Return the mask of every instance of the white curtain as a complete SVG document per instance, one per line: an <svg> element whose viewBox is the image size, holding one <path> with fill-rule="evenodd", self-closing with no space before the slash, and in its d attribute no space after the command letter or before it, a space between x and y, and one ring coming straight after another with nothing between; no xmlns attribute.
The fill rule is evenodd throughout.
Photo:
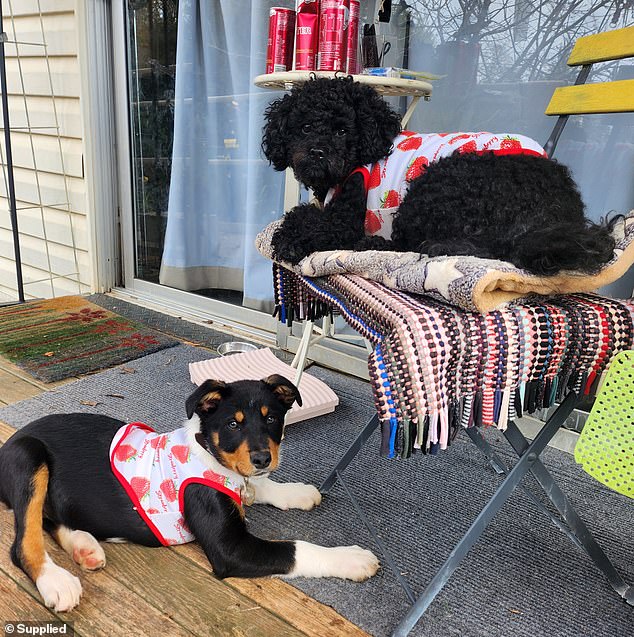
<svg viewBox="0 0 634 637"><path fill-rule="evenodd" d="M254 236L268 223L281 215L283 204L283 175L274 171L263 158L260 148L263 110L277 94L254 87L253 78L264 72L268 27L268 11L273 2L257 0L179 0L173 156L166 234L160 276L161 284L185 290L197 290L213 288L243 292L243 305L266 309L272 296L271 264L254 249Z"/></svg>

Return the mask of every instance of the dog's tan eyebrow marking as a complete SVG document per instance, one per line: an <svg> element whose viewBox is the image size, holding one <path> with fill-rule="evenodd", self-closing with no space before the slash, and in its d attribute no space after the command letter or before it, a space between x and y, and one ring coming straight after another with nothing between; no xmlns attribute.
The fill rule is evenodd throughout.
<svg viewBox="0 0 634 637"><path fill-rule="evenodd" d="M238 411L236 412L235 413L235 418L238 423L242 423L244 421L245 417L243 412L242 411Z"/></svg>
<svg viewBox="0 0 634 637"><path fill-rule="evenodd" d="M263 416L266 417L268 414L269 410L267 406L265 405L263 405L260 410Z"/></svg>

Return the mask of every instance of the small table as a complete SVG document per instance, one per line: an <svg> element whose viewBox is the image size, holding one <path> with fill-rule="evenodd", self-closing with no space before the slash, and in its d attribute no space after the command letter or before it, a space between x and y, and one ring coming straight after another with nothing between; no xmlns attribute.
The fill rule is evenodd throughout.
<svg viewBox="0 0 634 637"><path fill-rule="evenodd" d="M421 97L426 101L430 100L432 92L432 84L426 81L397 78L381 77L360 74L351 76L354 81L371 86L380 94L386 97L413 97L412 101L402 119L403 128L407 125ZM291 90L294 85L303 83L315 77L335 78L344 76L341 71L288 71L260 75L255 78L254 82L256 86L275 90Z"/></svg>

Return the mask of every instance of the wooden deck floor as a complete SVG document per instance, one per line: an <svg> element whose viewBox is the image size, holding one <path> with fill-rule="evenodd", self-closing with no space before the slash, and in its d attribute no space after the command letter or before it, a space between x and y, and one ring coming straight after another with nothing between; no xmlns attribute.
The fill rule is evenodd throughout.
<svg viewBox="0 0 634 637"><path fill-rule="evenodd" d="M314 637L365 637L366 633L335 612L282 581L274 579L242 580L236 579L216 580L200 547L194 543L178 547L154 549L125 544L104 544L108 567L97 573L82 573L66 554L47 537L47 549L57 563L80 577L84 593L79 605L73 612L56 614L43 605L33 584L9 559L9 548L14 537L12 515L0 503L0 620L5 621L72 620L76 635L91 637L118 635L146 637L150 635L178 636L291 637L304 635ZM37 395L60 384L44 385L32 379L10 363L0 357L0 406ZM10 427L0 421L0 445L14 432Z"/></svg>

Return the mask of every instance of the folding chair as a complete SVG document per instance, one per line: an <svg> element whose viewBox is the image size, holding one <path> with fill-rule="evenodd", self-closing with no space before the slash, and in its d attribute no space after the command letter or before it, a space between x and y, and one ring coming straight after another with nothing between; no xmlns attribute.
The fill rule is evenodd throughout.
<svg viewBox="0 0 634 637"><path fill-rule="evenodd" d="M540 455L579 402L596 391L597 384L617 353L634 348L634 300L620 301L588 295L567 295L521 303L483 315L454 308L429 298L402 293L354 275L338 275L315 279L304 278L274 265L276 300L287 319L298 306L310 320L338 313L373 345L369 366L377 411L321 485L324 495L339 481L413 605L393 633L400 637L409 633L496 514L528 473L532 474L561 517L554 516L533 496L535 502L579 548L584 549L617 593L629 604L634 606L634 589L623 580L540 459ZM416 447L433 454L447 445L462 428L480 449L504 480L420 596L416 597L345 482L344 471L379 424L382 432L382 455L408 457ZM634 111L634 80L583 85L593 63L634 56L634 27L619 30L578 39L568 62L569 66L583 65L575 86L556 89L546 113L561 115L545 148L551 156L569 114ZM480 425L497 425L519 459L509 470L480 434ZM514 422L515 417L556 403L560 404L530 443Z"/></svg>

